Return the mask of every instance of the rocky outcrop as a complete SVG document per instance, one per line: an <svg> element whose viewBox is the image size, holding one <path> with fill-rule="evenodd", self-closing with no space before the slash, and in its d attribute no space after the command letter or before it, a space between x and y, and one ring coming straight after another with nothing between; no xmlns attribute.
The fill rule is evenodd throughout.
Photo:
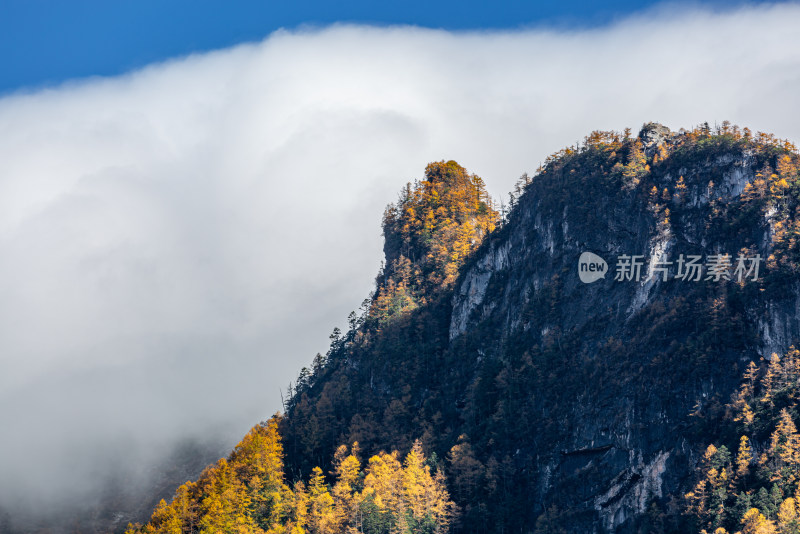
<svg viewBox="0 0 800 534"><path fill-rule="evenodd" d="M498 247L492 247L469 272L453 298L453 308L449 332L450 340L461 334L466 330L469 319L475 308L482 304L485 298L489 281L494 274L508 267L509 243Z"/></svg>
<svg viewBox="0 0 800 534"><path fill-rule="evenodd" d="M648 156L652 156L657 148L669 140L674 135L668 127L658 123L651 122L644 125L640 132L638 137L642 142L645 152Z"/></svg>
<svg viewBox="0 0 800 534"><path fill-rule="evenodd" d="M795 284L789 288L782 298L768 301L759 309L750 311L756 323L759 336L758 353L766 359L770 359L775 354L782 355L788 347L800 340L800 284Z"/></svg>
<svg viewBox="0 0 800 534"><path fill-rule="evenodd" d="M594 508L598 513L602 526L606 531L611 532L631 518L646 512L648 504L655 498L662 497L662 477L666 469L669 452L659 451L648 463L644 462L641 456L634 453L629 465L612 480L610 486L605 492L594 499Z"/></svg>

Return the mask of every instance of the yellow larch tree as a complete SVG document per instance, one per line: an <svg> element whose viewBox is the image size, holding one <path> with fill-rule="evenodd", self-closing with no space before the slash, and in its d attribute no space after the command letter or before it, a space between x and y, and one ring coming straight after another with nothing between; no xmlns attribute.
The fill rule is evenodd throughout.
<svg viewBox="0 0 800 534"><path fill-rule="evenodd" d="M336 513L334 500L329 491L321 468L315 466L308 486L310 510L308 522L308 530L313 534L334 534L338 532L340 524L338 515Z"/></svg>
<svg viewBox="0 0 800 534"><path fill-rule="evenodd" d="M740 534L777 534L776 528L774 522L765 518L765 516L756 508L751 508L743 515L742 522L743 527Z"/></svg>
<svg viewBox="0 0 800 534"><path fill-rule="evenodd" d="M745 477L749 472L749 467L752 460L752 449L747 436L741 436L736 461L736 477Z"/></svg>
<svg viewBox="0 0 800 534"><path fill-rule="evenodd" d="M769 454L775 464L773 477L783 488L793 487L797 479L800 468L800 435L788 411L784 408L781 412L777 426L771 437Z"/></svg>

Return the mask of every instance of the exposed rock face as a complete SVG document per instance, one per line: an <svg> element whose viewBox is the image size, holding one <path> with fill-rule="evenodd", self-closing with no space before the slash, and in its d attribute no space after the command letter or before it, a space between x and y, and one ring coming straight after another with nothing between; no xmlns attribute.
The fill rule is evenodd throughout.
<svg viewBox="0 0 800 534"><path fill-rule="evenodd" d="M732 150L711 157L655 167L648 178L657 192L649 201L638 195L608 190L587 194L578 183L557 193L543 181L532 183L502 234L488 243L464 274L454 295L449 338L455 344L461 335L486 353L503 359L510 338L523 339L528 346L544 346L572 339L572 347L586 354L587 366L601 366L609 339L623 340L624 346L614 356L624 377L612 384L562 384L583 392L555 416L568 431L548 446L535 445L533 453L540 461L530 475L538 479L539 499L588 513L574 515L573 532L626 532L652 501L680 493L680 485L692 468L694 452L687 438L691 412L715 396L726 402L747 360L783 352L800 338L800 284L768 296L744 290L748 303L739 327L749 334L714 354L714 372L702 372L696 362L684 361L684 371L652 364L683 334L680 301L713 300L707 292L719 291L719 299L726 298L719 288L674 279L679 254L737 254L744 245L765 259L771 254L769 217L762 218L744 235L728 240L711 221L713 210L735 209L745 187L754 181L758 160L751 152ZM588 250L607 260L611 273L589 286L578 281L578 257ZM641 281L614 281L615 259L624 254L643 256ZM648 154L676 135L658 124L647 124L639 135ZM687 187L682 202L667 216L663 206L673 201L679 176L684 178ZM667 282L651 267L658 261L673 260ZM642 333L663 321L667 334L654 337ZM486 331L489 324L501 334L488 340L471 333ZM542 301L555 292L558 296L547 310ZM652 200L665 190L669 193L668 201ZM688 373L692 376L664 378L672 373ZM704 320L712 321L713 305Z"/></svg>
<svg viewBox="0 0 800 534"><path fill-rule="evenodd" d="M453 309L450 330L450 339L465 332L470 314L484 301L489 281L494 273L503 270L508 266L509 244L507 243L498 248L494 247L475 265L461 284L459 289L453 300Z"/></svg>
<svg viewBox="0 0 800 534"><path fill-rule="evenodd" d="M773 354L783 354L788 347L800 339L800 284L795 284L787 290L784 298L766 302L763 309L759 310L755 309L750 312L756 320L760 342L758 349L759 354L769 360Z"/></svg>
<svg viewBox="0 0 800 534"><path fill-rule="evenodd" d="M612 531L616 526L624 524L626 520L635 515L645 513L648 505L653 498L662 497L662 479L669 456L669 452L658 452L650 462L645 464L640 456L636 456L627 468L622 471L611 481L611 485L606 492L596 497L594 501L594 506L605 530Z"/></svg>
<svg viewBox="0 0 800 534"><path fill-rule="evenodd" d="M598 326L598 332L584 340L584 350L597 352L599 343L611 336L624 339L635 326L635 317L654 302L664 285L657 276L645 281L648 272L643 269L641 282L615 282L613 272L594 285L584 285L577 279L577 258L586 249L604 257L613 269L613 257L621 254L640 255L653 260L673 253L678 244L685 241L684 236L659 232L649 214L631 199L603 199L579 215L562 209L549 211L532 191L502 240L490 244L465 275L453 299L450 338L481 329L482 322L503 323L502 331L521 330L532 333L539 343L547 343L552 331L565 335ZM675 392L685 398L671 404L669 392L649 402L627 397L625 388L613 389L587 384L585 398L576 398L568 414L563 414L572 433L567 442L555 444L557 450L537 450L539 456L550 459L546 465L540 465L533 476L541 477L542 499L566 503L567 488L583 484L587 507L595 512L594 520L574 523L575 532L610 532L645 511L652 498L662 498L665 486L674 491L674 481L663 481L671 457L682 457L681 476L685 476L689 466L672 429L689 414L698 391ZM558 313L545 316L526 316L525 311L537 297L553 290L556 283L560 292ZM481 350L503 354L494 338ZM572 229L555 233L554 228ZM691 236L693 241L703 237ZM729 382L737 377L727 376Z"/></svg>
<svg viewBox="0 0 800 534"><path fill-rule="evenodd" d="M672 133L669 128L661 124L652 122L644 125L639 134L639 136L644 146L646 154L652 155L656 148L660 146L672 136Z"/></svg>

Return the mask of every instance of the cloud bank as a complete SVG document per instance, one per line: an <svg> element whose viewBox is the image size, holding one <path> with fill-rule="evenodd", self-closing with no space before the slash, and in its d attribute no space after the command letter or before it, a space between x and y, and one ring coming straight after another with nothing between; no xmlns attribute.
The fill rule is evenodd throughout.
<svg viewBox="0 0 800 534"><path fill-rule="evenodd" d="M675 129L724 119L800 141L800 5L784 4L717 13L673 4L603 28L577 31L537 29L496 33L452 33L408 27L343 26L273 34L262 42L166 62L121 77L73 82L54 89L0 98L0 506L41 506L69 496L77 502L92 502L110 469L130 477L163 459L179 440L216 436L229 445L252 425L280 408L280 391L317 352L326 350L327 336L369 292L381 257L380 216L405 182L420 177L427 162L452 158L484 178L495 196L504 196L522 172L532 173L547 155L597 129L621 129L655 119Z"/></svg>

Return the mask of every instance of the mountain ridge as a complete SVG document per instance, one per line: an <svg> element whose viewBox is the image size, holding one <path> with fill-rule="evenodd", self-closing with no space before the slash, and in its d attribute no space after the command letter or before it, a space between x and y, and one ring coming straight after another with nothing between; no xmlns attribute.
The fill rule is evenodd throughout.
<svg viewBox="0 0 800 534"><path fill-rule="evenodd" d="M509 213L499 222L479 182L454 162L438 162L426 169L426 179L409 188L383 219L388 263L376 281L376 292L351 319L347 333L334 332L330 350L301 374L278 424L283 437L287 477L301 480L318 465L327 473L337 447L355 442L367 456L389 450L410 451L415 442L431 456L430 465L445 474L448 489L460 511L450 524L456 532L687 532L693 527L682 496L691 486L705 446L722 428L726 403L751 360L785 352L800 335L800 285L797 280L800 189L797 150L789 143L725 123L676 132L650 122L639 133L593 132L581 144L550 156L534 178L523 176ZM605 258L641 255L648 269L672 256L762 257L762 277L756 280L678 280L675 261L666 268L669 279L614 280L610 275L589 285L578 280L577 261L586 250ZM478 192L462 218L430 192L436 171L456 178L466 191Z"/></svg>

